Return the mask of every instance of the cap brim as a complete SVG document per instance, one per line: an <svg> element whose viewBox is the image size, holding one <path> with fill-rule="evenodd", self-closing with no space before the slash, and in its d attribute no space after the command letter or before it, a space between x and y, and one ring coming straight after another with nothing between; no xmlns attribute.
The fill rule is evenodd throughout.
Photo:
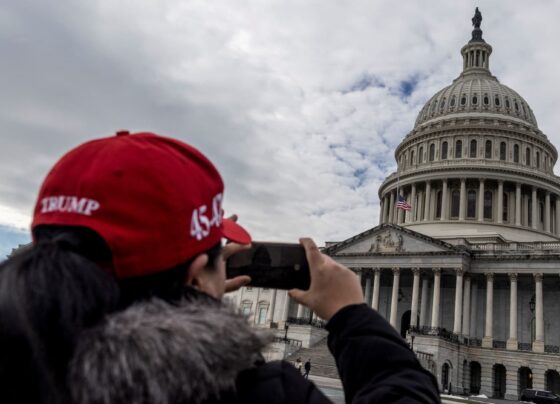
<svg viewBox="0 0 560 404"><path fill-rule="evenodd" d="M240 244L251 244L252 239L249 233L242 227L231 219L224 218L222 221L222 231L223 237L233 242Z"/></svg>

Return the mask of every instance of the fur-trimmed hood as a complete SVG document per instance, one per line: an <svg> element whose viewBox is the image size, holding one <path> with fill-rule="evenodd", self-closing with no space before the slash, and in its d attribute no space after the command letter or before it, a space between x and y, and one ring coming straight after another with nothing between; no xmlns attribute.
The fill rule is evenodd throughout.
<svg viewBox="0 0 560 404"><path fill-rule="evenodd" d="M239 372L252 367L260 357L259 353L272 338L269 334L251 328L245 318L232 308L208 298L198 298L173 305L158 299L140 303L110 316L103 325L85 333L78 345L69 371L68 382L73 402L82 404L119 403L152 403L156 404L185 402L198 403L219 399L235 392L235 381Z"/></svg>

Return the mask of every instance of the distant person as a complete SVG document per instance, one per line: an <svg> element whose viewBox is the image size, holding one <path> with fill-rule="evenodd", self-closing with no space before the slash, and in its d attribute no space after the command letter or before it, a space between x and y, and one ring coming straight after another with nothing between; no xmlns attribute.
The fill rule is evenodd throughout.
<svg viewBox="0 0 560 404"><path fill-rule="evenodd" d="M308 359L305 363L304 367L305 371L304 376L306 379L310 376L309 375L311 368L311 359Z"/></svg>
<svg viewBox="0 0 560 404"><path fill-rule="evenodd" d="M295 362L295 367L299 372L301 375L302 371L302 365L303 365L302 361L300 357L298 357Z"/></svg>
<svg viewBox="0 0 560 404"><path fill-rule="evenodd" d="M180 141L148 133L119 132L117 136L90 141L68 152L55 164L43 183L36 203L32 226L33 247L0 264L0 385L3 403L74 403L78 404L141 403L265 403L271 401L289 403L326 403L330 400L290 364L283 361L265 363L260 352L273 337L251 327L244 316L221 301L224 293L248 283L248 277L225 280L225 259L250 244L251 236L233 220L222 218L223 183L219 172L201 152ZM309 290L290 290L291 297L327 321L328 345L336 360L347 402L397 402L439 403L436 379L423 369L402 338L378 313L363 304L364 297L356 274L320 252L311 238L300 239L309 263L311 282ZM222 247L223 238L232 242Z"/></svg>

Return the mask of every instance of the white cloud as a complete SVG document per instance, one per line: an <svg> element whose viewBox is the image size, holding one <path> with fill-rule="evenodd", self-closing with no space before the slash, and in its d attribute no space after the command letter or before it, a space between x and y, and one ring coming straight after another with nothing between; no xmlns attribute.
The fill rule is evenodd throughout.
<svg viewBox="0 0 560 404"><path fill-rule="evenodd" d="M560 4L548 1L531 2L531 7L511 2L387 1L298 1L294 0L196 1L98 0L79 4L65 0L45 5L36 0L24 0L0 7L0 30L3 74L0 78L0 120L4 129L0 154L0 205L13 210L0 212L0 223L19 226L28 220L39 184L49 168L63 152L89 138L106 135L117 129L150 130L184 139L203 150L220 167L226 182L226 209L237 212L257 239L295 240L299 235L311 235L319 241L343 239L378 223L377 187L394 167L394 149L413 126L417 112L426 100L459 74L461 67L460 48L469 40L474 6L482 10L484 37L494 48L491 65L494 75L528 99L544 132L559 145L560 99L555 88L560 61L554 45L560 29L556 22ZM405 97L399 90L405 81L412 84L413 92Z"/></svg>

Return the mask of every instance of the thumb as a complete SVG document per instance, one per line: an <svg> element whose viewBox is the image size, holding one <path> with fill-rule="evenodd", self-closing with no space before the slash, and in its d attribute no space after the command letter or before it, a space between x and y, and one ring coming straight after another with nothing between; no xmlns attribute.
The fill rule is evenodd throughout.
<svg viewBox="0 0 560 404"><path fill-rule="evenodd" d="M297 289L292 289L288 291L289 296L293 299L298 303L305 305L306 305L306 302L307 292L303 290Z"/></svg>

